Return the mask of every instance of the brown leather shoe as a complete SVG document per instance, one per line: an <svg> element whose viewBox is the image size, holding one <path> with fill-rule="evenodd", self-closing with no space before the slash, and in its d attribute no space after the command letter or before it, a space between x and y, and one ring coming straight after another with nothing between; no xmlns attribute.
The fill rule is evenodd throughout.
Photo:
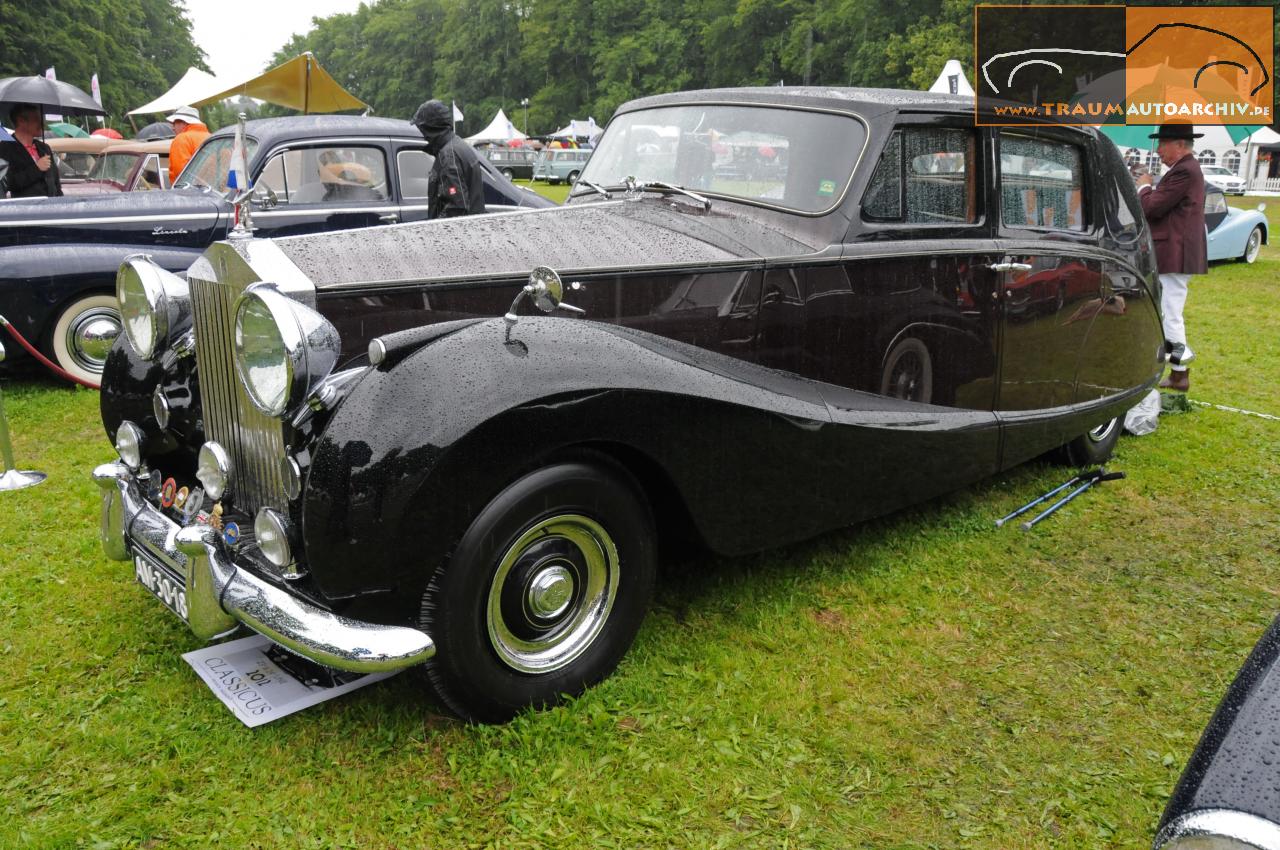
<svg viewBox="0 0 1280 850"><path fill-rule="evenodd" d="M1189 368L1184 370L1176 371L1171 370L1169 374L1159 383L1159 387L1163 389L1169 389L1184 393L1189 391Z"/></svg>

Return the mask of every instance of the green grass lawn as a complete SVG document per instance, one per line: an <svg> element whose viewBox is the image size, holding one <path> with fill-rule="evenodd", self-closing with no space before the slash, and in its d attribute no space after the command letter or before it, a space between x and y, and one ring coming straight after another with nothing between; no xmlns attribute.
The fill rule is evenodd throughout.
<svg viewBox="0 0 1280 850"><path fill-rule="evenodd" d="M511 181L517 185L527 187L547 198L558 203L563 203L572 187L565 183L554 185L544 181L522 180L518 179Z"/></svg>
<svg viewBox="0 0 1280 850"><path fill-rule="evenodd" d="M89 471L114 455L98 424L96 393L26 376L2 380L20 466L49 472L47 484L0 498L0 847L56 848L878 848L1147 848L1165 800L1227 683L1278 608L1275 569L1280 547L1280 422L1204 408L1163 418L1155 435L1122 439L1114 466L1129 478L1096 488L1029 533L992 527L992 520L1065 479L1069 472L1037 462L896 515L786 549L743 559L697 561L667 575L634 649L614 676L568 706L526 714L504 727L469 727L426 708L407 674L253 731L242 727L178 657L200 643L134 583L131 566L104 559L97 538L98 496ZM1191 398L1280 415L1279 248L1267 245L1257 265L1221 264L1193 282L1187 318L1196 361Z"/></svg>

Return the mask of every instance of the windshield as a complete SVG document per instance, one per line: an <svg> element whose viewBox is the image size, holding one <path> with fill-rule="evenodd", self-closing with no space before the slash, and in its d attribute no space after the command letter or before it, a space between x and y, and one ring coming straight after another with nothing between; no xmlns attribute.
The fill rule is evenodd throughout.
<svg viewBox="0 0 1280 850"><path fill-rule="evenodd" d="M88 179L92 180L107 181L119 184L123 184L137 161L138 153L107 153L100 156L90 172Z"/></svg>
<svg viewBox="0 0 1280 850"><path fill-rule="evenodd" d="M227 182L234 137L227 136L208 140L196 153L192 159L183 170L181 177L174 183L174 188L200 188L206 186L225 196L227 192ZM250 137L245 137L245 159L246 165L250 162L257 147L257 141Z"/></svg>
<svg viewBox="0 0 1280 850"><path fill-rule="evenodd" d="M602 186L617 186L630 176L641 182L659 181L710 194L718 194L813 213L831 210L842 197L866 137L861 123L849 116L791 109L737 105L687 105L639 111L618 116L610 124L583 172L583 179Z"/></svg>

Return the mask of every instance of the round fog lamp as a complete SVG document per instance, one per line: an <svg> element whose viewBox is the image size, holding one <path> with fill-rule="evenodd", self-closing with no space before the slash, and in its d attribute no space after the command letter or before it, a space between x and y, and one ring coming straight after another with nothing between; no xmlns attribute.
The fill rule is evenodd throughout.
<svg viewBox="0 0 1280 850"><path fill-rule="evenodd" d="M258 546L264 557L276 567L285 568L292 560L286 521L278 512L269 508L262 508L257 513L254 524L254 533Z"/></svg>
<svg viewBox="0 0 1280 850"><path fill-rule="evenodd" d="M123 421L117 431L115 447L123 463L132 471L137 471L141 465L144 434L137 425L129 421Z"/></svg>
<svg viewBox="0 0 1280 850"><path fill-rule="evenodd" d="M162 431L168 428L171 413L170 406L162 386L157 386L153 393L152 400L153 414L159 427Z"/></svg>
<svg viewBox="0 0 1280 850"><path fill-rule="evenodd" d="M202 445L198 455L196 476L207 494L215 501L222 498L227 491L231 476L231 461L228 453L221 445L213 441L208 441Z"/></svg>

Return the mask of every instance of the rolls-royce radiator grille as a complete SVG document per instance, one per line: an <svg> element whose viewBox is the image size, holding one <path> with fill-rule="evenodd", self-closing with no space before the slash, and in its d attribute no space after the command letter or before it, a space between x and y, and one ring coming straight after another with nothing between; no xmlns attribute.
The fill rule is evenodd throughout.
<svg viewBox="0 0 1280 850"><path fill-rule="evenodd" d="M253 515L264 505L286 511L287 502L280 470L285 451L282 421L265 416L251 403L239 382L234 363L234 304L244 288L191 277L189 281L196 339L196 353L206 439L217 441L228 451L232 461L231 501L235 508Z"/></svg>

